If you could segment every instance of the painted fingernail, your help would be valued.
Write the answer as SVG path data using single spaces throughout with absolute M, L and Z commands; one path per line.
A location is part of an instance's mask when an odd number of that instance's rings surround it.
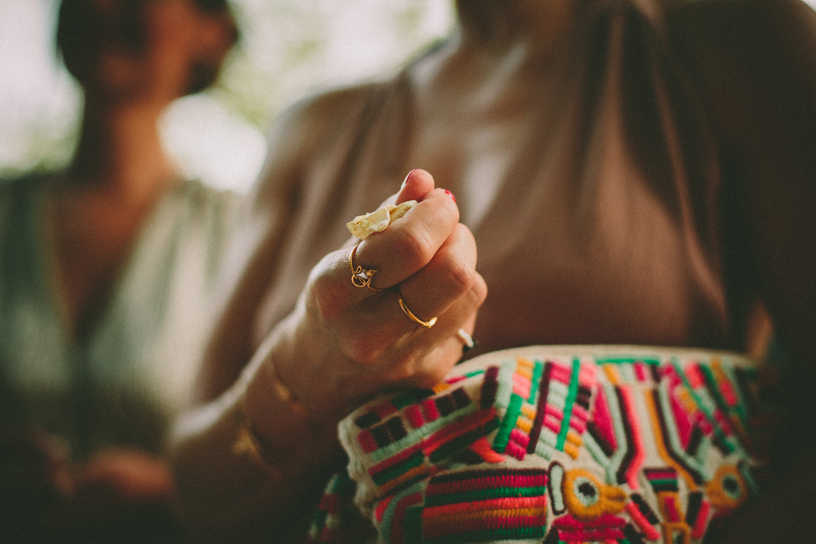
M 456 202 L 456 199 L 454 195 L 451 191 L 447 190 L 443 190 L 444 193 L 452 199 L 453 199 L 454 202 Z
M 406 185 L 409 178 L 414 171 L 416 171 L 416 169 L 412 170 L 406 175 L 406 176 L 400 188 L 401 191 Z

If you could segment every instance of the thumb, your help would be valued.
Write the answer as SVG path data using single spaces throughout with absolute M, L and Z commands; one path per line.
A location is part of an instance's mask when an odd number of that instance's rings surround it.
M 400 204 L 407 201 L 412 200 L 420 201 L 429 193 L 434 189 L 435 185 L 433 177 L 427 171 L 420 169 L 416 169 L 409 172 L 404 181 L 397 196 L 396 204 Z

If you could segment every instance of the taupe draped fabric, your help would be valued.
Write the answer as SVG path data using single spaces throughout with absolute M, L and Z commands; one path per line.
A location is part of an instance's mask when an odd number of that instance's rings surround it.
M 255 334 L 259 337 L 292 310 L 309 270 L 323 255 L 350 241 L 344 222 L 378 207 L 412 168 L 423 168 L 435 175 L 436 183 L 456 194 L 463 222 L 473 231 L 478 245 L 478 270 L 488 282 L 489 295 L 480 313 L 475 333 L 484 351 L 521 345 L 563 343 L 627 343 L 741 349 L 750 291 L 750 268 L 739 251 L 723 250 L 739 237 L 740 223 L 729 194 L 725 163 L 702 104 L 693 59 L 684 57 L 682 40 L 671 35 L 660 1 L 589 1 L 580 24 L 561 37 L 547 57 L 519 67 L 508 66 L 508 79 L 486 87 L 484 104 L 471 94 L 469 102 L 440 108 L 423 99 L 427 90 L 417 88 L 418 75 L 450 44 L 443 43 L 419 58 L 391 80 L 338 91 L 311 104 L 317 127 L 306 130 L 295 157 L 280 167 L 272 157 L 263 184 L 281 215 L 293 218 L 270 236 L 263 256 L 274 277 Z M 286 149 L 288 134 L 284 131 L 273 138 L 272 145 Z M 502 84 L 513 89 L 502 95 Z

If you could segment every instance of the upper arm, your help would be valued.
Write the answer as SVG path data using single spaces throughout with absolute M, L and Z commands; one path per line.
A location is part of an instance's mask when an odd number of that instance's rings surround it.
M 332 141 L 341 126 L 364 105 L 367 87 L 355 87 L 335 91 L 302 100 L 285 112 L 270 133 L 266 160 L 251 194 L 250 216 L 233 240 L 234 247 L 227 265 L 231 271 L 227 296 L 206 352 L 196 387 L 195 403 L 206 402 L 220 395 L 236 380 L 256 349 L 254 335 L 257 313 L 277 269 L 281 245 L 291 224 L 287 219 L 296 213 L 301 202 L 300 195 L 309 176 L 309 169 L 313 161 Z

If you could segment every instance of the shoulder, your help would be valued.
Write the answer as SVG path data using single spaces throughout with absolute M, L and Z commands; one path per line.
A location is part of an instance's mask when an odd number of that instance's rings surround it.
M 268 152 L 262 171 L 255 188 L 256 198 L 264 199 L 278 187 L 285 187 L 298 179 L 316 157 L 320 157 L 339 141 L 345 140 L 349 134 L 357 131 L 367 112 L 388 90 L 387 82 L 372 82 L 356 86 L 339 88 L 304 98 L 296 102 L 284 112 L 273 126 L 268 137 Z
M 800 0 L 668 0 L 665 14 L 670 43 L 676 54 L 690 69 L 703 101 L 714 119 L 722 136 L 734 143 L 745 142 L 746 136 L 755 140 L 803 130 L 804 136 L 812 137 L 812 123 L 806 128 L 801 121 L 816 117 L 816 57 L 816 12 Z
M 813 64 L 816 59 L 816 12 L 801 0 L 664 0 L 666 25 L 673 44 L 682 49 L 699 67 L 707 78 L 721 85 L 755 83 L 773 76 L 784 78 L 792 66 L 797 63 Z M 746 91 L 757 89 L 757 85 L 751 85 Z M 778 87 L 778 79 L 772 87 Z
M 33 202 L 33 198 L 42 191 L 44 186 L 53 182 L 58 178 L 59 173 L 51 172 L 31 172 L 0 177 L 0 223 L 6 217 L 10 217 L 14 212 L 19 213 Z
M 185 230 L 189 232 L 206 232 L 210 236 L 221 237 L 235 230 L 244 216 L 247 199 L 246 195 L 241 194 L 234 191 L 212 186 L 198 179 L 188 179 L 175 186 L 171 192 L 168 205 L 168 212 L 174 216 L 176 221 L 181 221 L 186 225 Z

